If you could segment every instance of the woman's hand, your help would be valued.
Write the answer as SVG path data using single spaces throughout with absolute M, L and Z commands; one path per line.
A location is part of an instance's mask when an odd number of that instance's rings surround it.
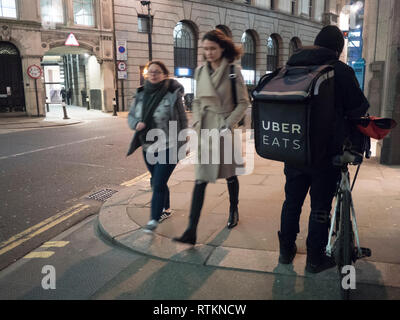
M 143 122 L 139 122 L 136 127 L 136 131 L 140 131 L 146 128 L 146 124 Z

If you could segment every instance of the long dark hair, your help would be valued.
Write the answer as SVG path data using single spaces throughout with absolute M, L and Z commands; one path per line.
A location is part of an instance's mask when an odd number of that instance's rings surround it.
M 236 46 L 231 38 L 224 34 L 221 30 L 216 29 L 211 31 L 210 31 L 205 34 L 202 39 L 202 41 L 207 40 L 212 41 L 216 43 L 222 48 L 224 49 L 224 51 L 222 55 L 224 57 L 231 63 L 235 60 L 241 57 L 242 53 L 242 49 L 241 48 Z

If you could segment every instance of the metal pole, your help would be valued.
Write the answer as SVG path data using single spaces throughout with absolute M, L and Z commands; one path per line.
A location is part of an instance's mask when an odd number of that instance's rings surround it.
M 37 84 L 37 79 L 34 80 L 35 86 L 36 101 L 37 109 L 37 114 L 38 118 L 40 116 L 39 105 L 38 93 Z
M 117 116 L 117 107 L 116 100 L 117 99 L 113 98 L 113 116 Z
M 150 0 L 147 5 L 148 7 L 148 12 L 149 26 L 148 37 L 149 55 L 149 61 L 152 61 L 152 24 L 151 9 L 151 5 Z
M 114 82 L 115 96 L 117 100 L 116 103 L 118 105 L 119 90 L 118 89 L 118 79 L 117 81 L 118 75 L 118 67 L 117 54 L 116 39 L 117 41 L 116 33 L 115 14 L 115 2 L 116 1 L 112 0 L 112 9 L 113 29 L 113 41 L 114 61 Z
M 69 119 L 69 117 L 67 115 L 66 106 L 65 99 L 62 100 L 62 104 L 64 116 L 63 120 L 64 119 Z
M 122 102 L 122 111 L 125 111 L 125 106 L 124 91 L 124 80 L 121 80 L 121 92 L 122 98 L 121 96 Z

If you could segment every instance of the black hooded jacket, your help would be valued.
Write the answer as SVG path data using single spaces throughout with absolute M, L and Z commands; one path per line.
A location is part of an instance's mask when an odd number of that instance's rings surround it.
M 335 107 L 336 113 L 334 138 L 330 148 L 330 155 L 341 154 L 343 144 L 345 137 L 350 136 L 354 127 L 346 119 L 356 118 L 364 116 L 369 107 L 369 104 L 361 89 L 357 80 L 353 69 L 338 59 L 334 51 L 323 47 L 313 46 L 301 50 L 292 55 L 287 63 L 290 66 L 299 66 L 331 64 L 334 68 L 335 74 Z

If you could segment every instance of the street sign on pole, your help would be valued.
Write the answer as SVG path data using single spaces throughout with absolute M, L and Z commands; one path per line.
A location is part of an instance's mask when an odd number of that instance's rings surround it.
M 126 61 L 128 60 L 127 45 L 127 41 L 125 40 L 117 40 L 116 42 L 117 56 L 117 60 L 122 61 Z
M 40 116 L 39 103 L 38 94 L 37 81 L 42 75 L 42 70 L 39 66 L 35 65 L 30 65 L 27 70 L 28 76 L 34 79 L 35 88 L 36 102 L 37 110 L 37 114 L 38 118 Z
M 41 67 L 40 67 L 36 65 L 30 65 L 27 70 L 28 76 L 32 78 L 33 79 L 39 79 L 42 75 L 42 71 Z

